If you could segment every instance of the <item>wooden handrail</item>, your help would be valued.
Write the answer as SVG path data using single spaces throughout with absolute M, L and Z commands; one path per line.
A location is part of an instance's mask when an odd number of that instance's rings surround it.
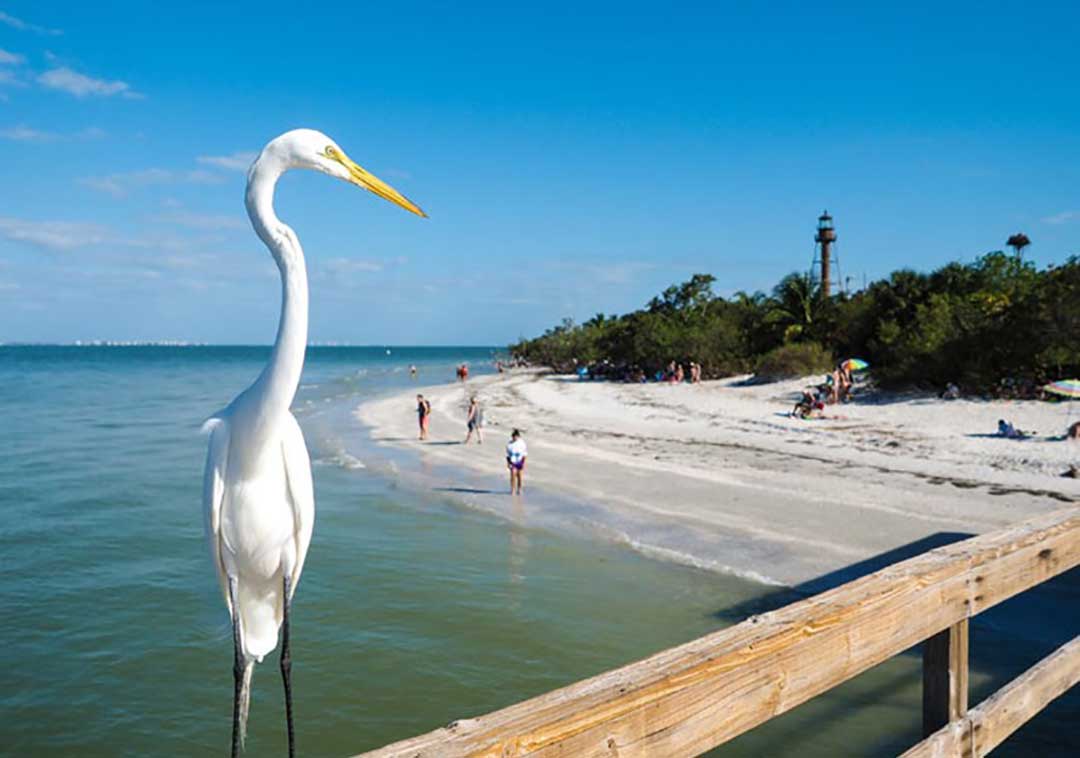
M 1080 508 L 1074 507 L 1036 517 L 1009 528 L 938 548 L 821 594 L 759 616 L 637 662 L 474 719 L 453 722 L 450 726 L 364 754 L 368 758 L 448 756 L 693 756 L 709 750 L 969 618 L 1080 563 Z
M 902 754 L 901 758 L 935 758 L 939 756 L 984 756 L 1051 702 L 1080 681 L 1080 636 L 1078 636 L 1001 689 L 965 715 L 949 723 L 926 739 Z

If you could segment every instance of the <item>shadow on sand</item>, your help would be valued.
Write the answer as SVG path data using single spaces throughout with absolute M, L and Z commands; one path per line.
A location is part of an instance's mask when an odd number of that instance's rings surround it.
M 499 490 L 465 487 L 434 487 L 432 491 L 441 492 L 447 492 L 463 494 L 505 494 L 507 490 Z
M 893 564 L 921 554 L 933 549 L 969 538 L 971 534 L 952 532 L 940 532 L 831 572 L 793 587 L 777 588 L 775 591 L 716 612 L 716 618 L 729 622 L 738 622 L 752 615 L 763 613 L 823 592 L 872 573 Z

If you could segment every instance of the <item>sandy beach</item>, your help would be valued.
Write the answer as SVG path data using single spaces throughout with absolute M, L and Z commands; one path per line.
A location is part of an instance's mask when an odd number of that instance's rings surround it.
M 445 465 L 451 479 L 441 488 L 476 506 L 514 517 L 543 517 L 548 493 L 570 498 L 588 508 L 559 514 L 564 526 L 587 530 L 655 555 L 778 584 L 801 585 L 887 555 L 894 560 L 964 534 L 985 532 L 1080 499 L 1080 481 L 1060 476 L 1071 464 L 1080 462 L 1080 445 L 1059 439 L 1069 421 L 1080 420 L 1080 406 L 1029 401 L 941 400 L 930 396 L 865 393 L 854 403 L 828 407 L 826 420 L 798 420 L 787 416 L 805 380 L 751 385 L 744 376 L 694 385 L 637 385 L 590 382 L 532 371 L 419 388 L 434 405 L 431 442 L 416 442 L 415 391 L 361 404 L 355 413 L 378 443 L 418 451 L 426 462 Z M 503 450 L 511 428 L 521 428 L 529 444 L 526 491 L 520 502 L 509 496 Z M 478 394 L 485 411 L 485 445 L 463 445 L 467 398 Z M 1036 436 L 1024 441 L 993 437 L 999 417 Z

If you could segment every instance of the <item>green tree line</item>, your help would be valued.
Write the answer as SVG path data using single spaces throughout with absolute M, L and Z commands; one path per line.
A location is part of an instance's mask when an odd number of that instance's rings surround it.
M 611 376 L 628 376 L 640 370 L 651 376 L 672 361 L 701 363 L 706 378 L 753 372 L 766 379 L 825 371 L 839 359 L 858 357 L 870 362 L 875 380 L 883 386 L 942 387 L 952 381 L 968 392 L 995 391 L 1005 382 L 1013 386 L 1033 386 L 1059 378 L 1080 377 L 1080 257 L 1041 270 L 1018 255 L 994 251 L 969 264 L 951 263 L 927 274 L 901 269 L 855 293 L 823 297 L 818 281 L 806 274 L 792 273 L 781 280 L 769 294 L 739 292 L 727 299 L 713 293 L 714 277 L 703 273 L 666 289 L 643 308 L 620 316 L 599 315 L 579 325 L 568 319 L 539 336 L 510 346 L 513 355 L 562 372 L 582 366 L 600 366 Z

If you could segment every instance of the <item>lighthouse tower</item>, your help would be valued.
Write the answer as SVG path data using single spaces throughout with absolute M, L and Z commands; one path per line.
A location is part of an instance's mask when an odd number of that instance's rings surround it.
M 815 239 L 815 263 L 820 260 L 820 271 L 821 295 L 823 299 L 828 299 L 831 293 L 832 270 L 832 246 L 837 238 L 832 219 L 827 210 L 819 217 Z

